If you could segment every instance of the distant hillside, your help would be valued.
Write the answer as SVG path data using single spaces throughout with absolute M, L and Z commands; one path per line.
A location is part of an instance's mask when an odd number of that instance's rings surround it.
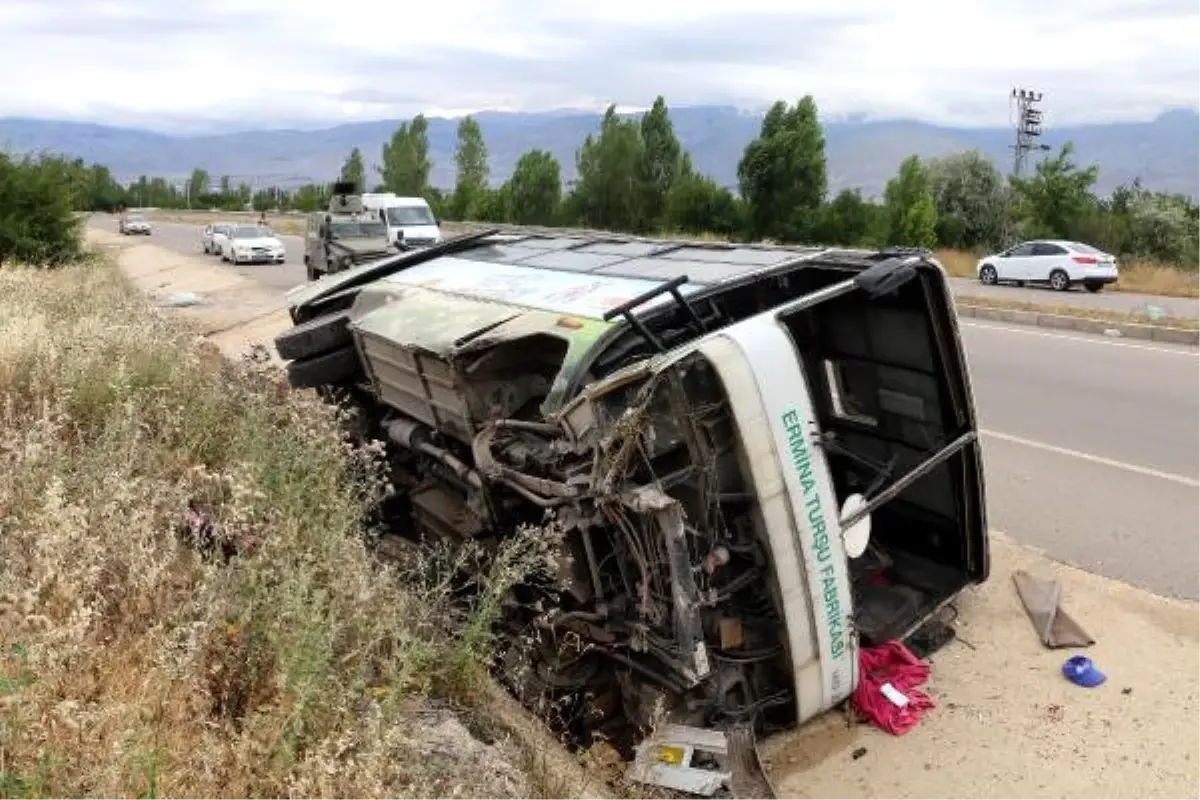
M 243 180 L 289 185 L 333 179 L 351 147 L 360 146 L 372 167 L 398 122 L 394 120 L 349 124 L 316 131 L 274 130 L 184 137 L 102 125 L 0 117 L 0 148 L 15 152 L 49 150 L 108 165 L 119 178 L 130 179 L 142 173 L 184 179 L 195 166 Z M 1079 161 L 1101 166 L 1098 189 L 1102 194 L 1138 176 L 1148 188 L 1200 196 L 1200 116 L 1194 110 L 1173 110 L 1149 122 L 1094 125 L 1050 129 L 1043 141 L 1055 149 L 1066 140 L 1075 141 Z M 977 147 L 1007 172 L 1011 161 L 1009 129 L 953 129 L 914 121 L 833 122 L 825 126 L 831 190 L 854 187 L 877 196 L 902 159 L 912 153 L 931 158 Z M 484 112 L 477 115 L 490 149 L 493 182 L 506 179 L 520 154 L 531 148 L 548 149 L 562 161 L 565 179 L 573 179 L 575 151 L 586 135 L 598 128 L 599 114 L 559 111 L 539 113 Z M 729 187 L 736 186 L 736 164 L 745 145 L 757 134 L 761 116 L 721 105 L 672 108 L 677 133 L 699 169 Z M 456 120 L 434 118 L 429 122 L 435 186 L 452 186 Z

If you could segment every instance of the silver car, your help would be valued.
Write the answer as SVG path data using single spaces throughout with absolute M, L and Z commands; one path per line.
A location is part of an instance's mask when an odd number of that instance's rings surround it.
M 119 232 L 123 235 L 151 235 L 151 228 L 147 219 L 143 216 L 139 214 L 123 214 L 119 220 L 118 226 Z

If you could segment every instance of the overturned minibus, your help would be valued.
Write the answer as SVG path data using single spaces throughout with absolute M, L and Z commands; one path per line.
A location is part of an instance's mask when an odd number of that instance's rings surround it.
M 984 483 L 975 409 L 955 309 L 944 271 L 928 253 L 678 242 L 597 235 L 486 230 L 356 267 L 296 288 L 288 297 L 294 325 L 275 340 L 293 387 L 335 391 L 361 409 L 372 435 L 386 442 L 412 536 L 450 540 L 501 540 L 522 526 L 540 526 L 562 552 L 557 580 L 523 583 L 513 594 L 501 623 L 511 645 L 497 672 L 519 697 L 572 705 L 588 731 L 616 724 L 650 725 L 652 715 L 697 727 L 751 724 L 759 730 L 796 725 L 844 701 L 856 686 L 858 647 L 911 636 L 967 586 L 987 579 L 989 566 Z

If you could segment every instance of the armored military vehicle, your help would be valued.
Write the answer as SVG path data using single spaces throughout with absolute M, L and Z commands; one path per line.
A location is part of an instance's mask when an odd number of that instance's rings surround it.
M 324 275 L 340 272 L 355 265 L 375 260 L 396 252 L 396 248 L 389 241 L 387 227 L 379 218 L 364 209 L 360 196 L 356 194 L 355 184 L 351 182 L 338 182 L 333 185 L 333 191 L 326 211 L 310 213 L 307 218 L 304 261 L 308 280 L 315 280 Z
M 499 676 L 523 699 L 553 697 L 564 716 L 601 732 L 615 719 L 648 727 L 654 709 L 664 709 L 667 722 L 696 726 L 792 726 L 839 704 L 856 690 L 861 646 L 948 633 L 937 612 L 990 571 L 985 496 L 976 413 L 954 305 L 944 270 L 928 252 L 754 246 L 491 229 L 351 268 L 294 289 L 287 297 L 294 326 L 274 340 L 292 385 L 340 396 L 357 406 L 369 436 L 389 443 L 393 486 L 409 488 L 395 501 L 411 520 L 404 530 L 427 539 L 501 541 L 523 525 L 538 526 L 561 553 L 555 580 L 529 579 L 507 603 L 501 631 L 511 646 Z

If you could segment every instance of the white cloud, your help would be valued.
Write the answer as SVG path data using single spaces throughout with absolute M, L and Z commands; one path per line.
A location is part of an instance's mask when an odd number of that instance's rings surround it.
M 1149 118 L 1169 106 L 1197 107 L 1200 90 L 1200 10 L 1194 0 L 977 0 L 972 4 L 946 0 L 842 0 L 837 4 L 807 0 L 618 0 L 592 1 L 444 0 L 420 3 L 332 3 L 325 0 L 6 0 L 0 4 L 5 56 L 0 61 L 0 114 L 95 120 L 170 129 L 233 123 L 243 128 L 336 122 L 489 109 L 528 110 L 620 104 L 644 107 L 660 92 L 674 105 L 730 103 L 753 108 L 812 92 L 824 115 L 858 113 L 957 124 L 1006 124 L 1008 119 L 1007 93 L 1014 84 L 1043 90 L 1050 124 Z

